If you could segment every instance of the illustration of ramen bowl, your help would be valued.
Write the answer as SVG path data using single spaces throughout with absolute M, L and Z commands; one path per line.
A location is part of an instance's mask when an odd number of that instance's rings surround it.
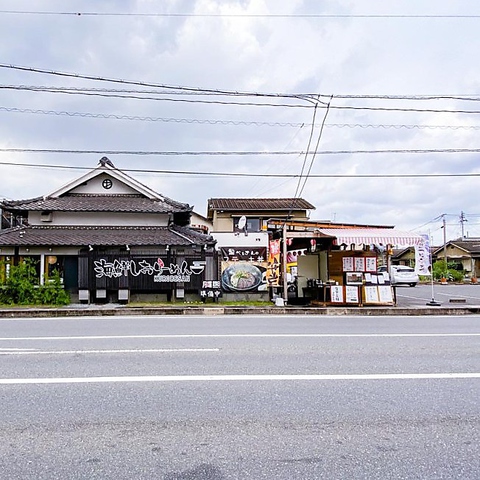
M 262 281 L 262 273 L 260 269 L 254 265 L 252 265 L 245 263 L 239 263 L 228 266 L 224 271 L 222 275 L 222 278 L 224 285 L 233 290 L 240 291 L 252 290 L 258 287 Z

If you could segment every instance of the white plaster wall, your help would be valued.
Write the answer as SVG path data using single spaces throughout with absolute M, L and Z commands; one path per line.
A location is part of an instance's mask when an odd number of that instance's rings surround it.
M 268 247 L 268 241 L 269 237 L 267 232 L 256 232 L 248 233 L 247 237 L 244 233 L 236 235 L 232 232 L 214 232 L 216 233 L 211 233 L 212 237 L 217 241 L 217 248 L 222 247 L 246 247 L 257 246 Z
M 200 215 L 195 212 L 192 212 L 190 219 L 190 224 L 193 228 L 194 227 L 198 226 L 207 227 L 209 232 L 211 231 L 213 227 L 213 223 L 211 222 L 207 219 Z
M 233 232 L 233 219 L 230 217 L 221 217 L 217 216 L 213 223 L 213 226 L 216 231 L 223 232 Z
M 29 223 L 32 225 L 57 226 L 150 226 L 168 226 L 169 214 L 150 214 L 128 213 L 94 212 L 52 212 L 52 222 L 43 222 L 41 219 L 41 212 L 29 212 Z
M 107 174 L 101 174 L 96 177 L 73 189 L 68 193 L 91 194 L 138 194 L 138 191 L 137 191 L 124 183 L 114 178 Z M 105 189 L 102 185 L 103 180 L 107 179 L 107 178 L 111 180 L 113 186 L 109 189 Z

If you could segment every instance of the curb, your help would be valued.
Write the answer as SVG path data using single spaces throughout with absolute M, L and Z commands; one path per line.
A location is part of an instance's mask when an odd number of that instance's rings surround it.
M 297 307 L 293 306 L 279 307 L 237 307 L 233 306 L 217 307 L 124 307 L 90 307 L 82 309 L 63 308 L 24 308 L 0 309 L 0 318 L 15 318 L 19 317 L 26 318 L 47 318 L 101 316 L 164 316 L 233 315 L 262 315 L 266 316 L 281 315 L 299 315 L 352 316 L 436 316 L 440 315 L 453 316 L 480 314 L 480 306 L 464 306 L 434 307 L 334 307 Z

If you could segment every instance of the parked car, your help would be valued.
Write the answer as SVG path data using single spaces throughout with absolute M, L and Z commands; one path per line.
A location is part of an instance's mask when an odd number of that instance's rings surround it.
M 419 281 L 419 278 L 413 267 L 401 265 L 391 265 L 389 271 L 390 277 L 390 281 L 392 285 L 402 285 L 400 284 L 408 285 L 411 287 L 415 287 Z M 387 267 L 383 266 L 384 267 L 379 267 L 378 271 L 379 273 L 387 271 Z

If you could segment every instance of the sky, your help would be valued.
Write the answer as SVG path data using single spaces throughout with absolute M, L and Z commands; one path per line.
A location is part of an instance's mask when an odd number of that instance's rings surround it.
M 219 0 L 69 0 L 0 0 L 0 198 L 19 200 L 47 195 L 97 166 L 103 156 L 147 186 L 171 198 L 192 205 L 197 213 L 206 215 L 208 198 L 260 198 L 301 197 L 315 205 L 311 220 L 394 226 L 398 229 L 429 234 L 434 245 L 462 236 L 480 237 L 479 177 L 480 173 L 480 63 L 477 59 L 480 48 L 480 2 L 476 0 Z

